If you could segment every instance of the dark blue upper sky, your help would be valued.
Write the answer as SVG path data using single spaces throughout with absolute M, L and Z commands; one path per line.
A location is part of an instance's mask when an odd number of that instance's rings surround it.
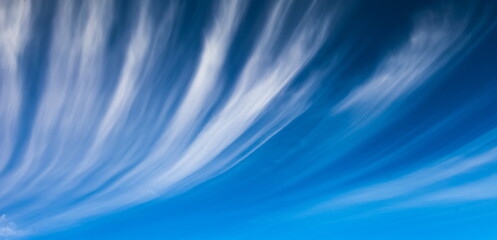
M 204 1 L 106 0 L 30 1 L 0 0 L 0 239 L 30 239 L 47 240 L 70 239 L 482 239 L 496 239 L 497 232 L 497 1 L 387 1 L 264 1 L 228 0 Z

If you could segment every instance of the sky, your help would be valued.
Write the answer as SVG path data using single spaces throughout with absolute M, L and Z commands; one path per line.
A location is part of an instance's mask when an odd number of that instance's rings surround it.
M 0 0 L 0 240 L 127 239 L 229 240 L 243 239 L 497 239 L 497 152 L 497 2 L 485 0 L 435 0 L 431 1 L 365 0 L 271 0 L 265 1 L 233 0 Z

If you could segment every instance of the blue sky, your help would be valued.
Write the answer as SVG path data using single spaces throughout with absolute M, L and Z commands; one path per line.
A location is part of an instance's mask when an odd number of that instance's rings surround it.
M 497 71 L 497 3 L 490 1 L 235 1 L 96 1 L 26 1 L 0 0 L 0 239 L 389 239 L 495 239 L 497 235 Z

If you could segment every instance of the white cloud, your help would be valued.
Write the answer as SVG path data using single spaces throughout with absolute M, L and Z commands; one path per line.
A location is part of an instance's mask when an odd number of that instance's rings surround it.
M 116 22 L 113 1 L 90 0 L 79 3 L 72 1 L 61 1 L 57 6 L 48 52 L 46 73 L 40 81 L 40 94 L 31 130 L 26 137 L 26 145 L 15 164 L 1 179 L 0 199 L 0 208 L 15 208 L 15 219 L 30 219 L 21 226 L 27 225 L 34 231 L 42 231 L 139 203 L 168 194 L 186 190 L 216 175 L 234 165 L 305 111 L 316 88 L 313 77 L 299 87 L 292 86 L 297 77 L 315 56 L 329 35 L 330 18 L 316 19 L 317 6 L 312 4 L 300 18 L 294 20 L 295 26 L 284 26 L 290 16 L 291 1 L 276 1 L 270 11 L 252 50 L 248 54 L 246 63 L 242 63 L 240 75 L 227 80 L 223 71 L 229 66 L 228 57 L 247 3 L 243 1 L 220 1 L 207 27 L 196 66 L 183 66 L 194 71 L 190 79 L 178 79 L 185 82 L 185 90 L 172 93 L 171 100 L 177 104 L 177 109 L 168 103 L 154 103 L 159 117 L 152 121 L 143 109 L 148 107 L 157 83 L 162 76 L 154 73 L 151 69 L 167 67 L 160 55 L 162 50 L 173 48 L 160 41 L 176 34 L 172 17 L 166 17 L 160 30 L 152 12 L 150 2 L 138 2 L 129 18 L 130 26 L 126 33 L 109 47 Z M 181 6 L 172 4 L 166 14 L 181 14 Z M 115 52 L 122 52 L 122 61 L 109 61 Z M 13 225 L 7 224 L 3 232 L 16 231 Z M 282 41 L 282 32 L 289 32 L 288 41 Z M 15 205 L 19 202 L 30 202 L 20 208 Z M 145 125 L 151 122 L 154 126 Z
M 17 226 L 12 222 L 8 221 L 7 217 L 4 213 L 3 215 L 0 215 L 0 237 L 16 237 L 20 236 L 25 235 L 25 233 L 17 228 Z
M 399 49 L 385 58 L 379 65 L 370 78 L 363 84 L 356 88 L 335 107 L 334 115 L 345 111 L 352 111 L 363 125 L 383 113 L 418 88 L 435 73 L 447 65 L 457 54 L 461 52 L 472 37 L 474 33 L 466 31 L 469 16 L 459 17 L 463 19 L 456 21 L 451 11 L 441 13 L 427 12 L 421 15 L 417 21 L 407 42 Z
M 409 206 L 426 204 L 437 200 L 450 201 L 474 200 L 484 198 L 490 198 L 495 196 L 495 191 L 483 190 L 495 182 L 494 178 L 490 178 L 458 187 L 439 189 L 436 185 L 445 181 L 476 172 L 483 169 L 487 166 L 497 163 L 497 147 L 493 147 L 486 149 L 482 149 L 478 146 L 484 146 L 495 140 L 497 129 L 494 129 L 483 136 L 475 140 L 455 151 L 446 157 L 441 159 L 433 159 L 428 162 L 436 163 L 415 170 L 396 178 L 389 179 L 379 183 L 349 191 L 321 204 L 316 209 L 320 210 L 333 209 L 357 205 L 397 199 Z
M 19 116 L 22 104 L 22 94 L 23 86 L 19 67 L 19 63 L 21 55 L 24 51 L 24 47 L 29 36 L 31 3 L 28 1 L 1 1 L 0 4 L 0 96 L 0 171 L 2 171 L 7 164 L 12 152 L 12 149 L 17 138 L 16 133 L 19 121 Z

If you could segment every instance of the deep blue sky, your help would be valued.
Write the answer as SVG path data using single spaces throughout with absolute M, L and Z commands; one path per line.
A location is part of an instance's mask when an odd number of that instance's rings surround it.
M 408 239 L 497 239 L 497 1 L 243 1 L 50 1 L 22 1 L 0 0 L 0 239 L 32 239 L 43 240 L 76 239 Z

